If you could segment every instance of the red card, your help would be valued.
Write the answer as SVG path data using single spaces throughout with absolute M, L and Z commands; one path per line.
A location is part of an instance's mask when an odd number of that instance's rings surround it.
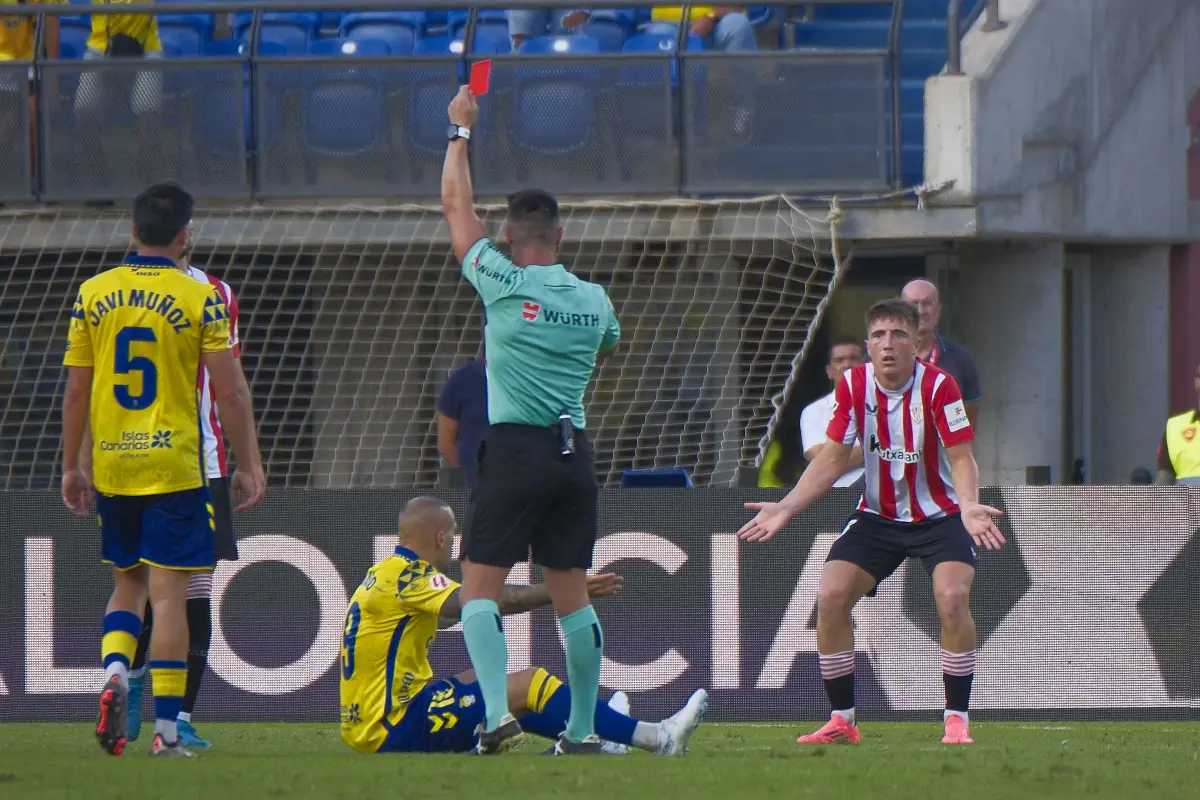
M 472 94 L 476 96 L 482 96 L 488 92 L 491 68 L 491 59 L 475 62 L 471 67 L 469 83 L 469 89 Z

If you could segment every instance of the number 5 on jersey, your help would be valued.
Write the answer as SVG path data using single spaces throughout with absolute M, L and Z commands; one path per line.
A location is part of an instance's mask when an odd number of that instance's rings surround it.
M 140 326 L 126 326 L 119 331 L 115 337 L 114 374 L 131 376 L 130 383 L 114 385 L 113 391 L 116 401 L 123 408 L 133 411 L 145 410 L 154 403 L 157 397 L 158 385 L 158 376 L 156 364 L 151 358 L 143 355 L 133 356 L 133 344 L 138 343 L 157 344 L 157 338 L 152 328 Z M 131 391 L 131 387 L 140 382 L 140 390 L 136 395 Z

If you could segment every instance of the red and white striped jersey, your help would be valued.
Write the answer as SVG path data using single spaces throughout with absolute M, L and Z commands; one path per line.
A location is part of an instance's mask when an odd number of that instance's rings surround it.
M 865 488 L 858 509 L 898 522 L 915 522 L 940 518 L 959 511 L 946 448 L 972 441 L 974 436 L 960 390 L 953 377 L 936 366 L 917 361 L 912 379 L 900 391 L 885 390 L 875 382 L 873 365 L 868 362 L 845 372 L 835 391 L 834 414 L 826 433 L 830 440 L 852 445 L 856 438 L 862 441 L 865 466 Z
M 201 426 L 204 439 L 203 448 L 208 478 L 228 477 L 227 450 L 207 369 L 201 364 L 198 377 L 198 387 L 201 397 Z M 189 266 L 186 272 L 198 282 L 214 285 L 224 300 L 229 313 L 230 325 L 230 344 L 235 358 L 240 358 L 240 341 L 238 332 L 239 310 L 234 294 L 228 284 L 200 269 Z

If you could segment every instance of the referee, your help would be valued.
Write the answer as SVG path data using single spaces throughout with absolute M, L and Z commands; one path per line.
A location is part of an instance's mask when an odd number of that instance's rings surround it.
M 568 726 L 551 750 L 552 754 L 599 753 L 602 745 L 593 728 L 603 645 L 600 624 L 588 598 L 585 571 L 590 567 L 597 530 L 597 490 L 592 446 L 584 431 L 583 396 L 598 359 L 616 348 L 621 330 L 605 289 L 570 274 L 558 260 L 562 235 L 556 199 L 544 191 L 522 190 L 509 198 L 505 230 L 511 260 L 493 245 L 475 211 L 467 147 L 478 111 L 475 98 L 464 85 L 449 105 L 449 143 L 442 176 L 443 206 L 454 254 L 461 262 L 463 275 L 479 293 L 485 309 L 489 433 L 477 457 L 477 481 L 463 543 L 462 623 L 465 641 L 485 703 L 486 719 L 479 729 L 478 754 L 493 754 L 509 749 L 523 731 L 509 711 L 506 680 L 508 652 L 496 602 L 512 566 L 529 558 L 541 567 L 563 631 L 572 701 Z

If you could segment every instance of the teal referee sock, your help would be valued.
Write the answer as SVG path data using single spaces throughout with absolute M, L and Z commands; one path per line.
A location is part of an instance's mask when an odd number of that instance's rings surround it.
M 566 730 L 567 738 L 574 742 L 580 742 L 594 732 L 595 711 L 603 652 L 603 639 L 599 621 L 592 606 L 589 605 L 559 620 L 565 641 L 568 679 L 571 697 L 571 708 Z
M 469 602 L 464 606 L 461 617 L 465 642 L 485 704 L 486 716 L 485 730 L 494 731 L 509 712 L 507 692 L 508 649 L 497 604 L 493 600 L 477 599 Z

